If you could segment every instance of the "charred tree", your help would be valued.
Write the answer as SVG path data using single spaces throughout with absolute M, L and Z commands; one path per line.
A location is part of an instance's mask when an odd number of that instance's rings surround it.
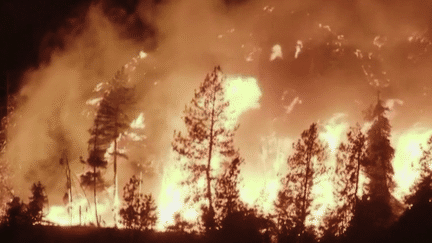
M 279 240 L 284 241 L 291 239 L 300 242 L 306 240 L 307 234 L 305 224 L 306 218 L 310 213 L 310 207 L 313 200 L 311 190 L 314 183 L 314 179 L 319 175 L 325 173 L 325 168 L 322 164 L 318 167 L 314 163 L 320 163 L 324 161 L 326 157 L 326 148 L 318 138 L 317 124 L 313 123 L 310 127 L 301 134 L 301 138 L 298 142 L 293 144 L 294 155 L 288 157 L 288 174 L 282 180 L 283 189 L 278 193 L 278 197 L 275 203 L 277 221 L 279 232 Z
M 204 208 L 204 223 L 207 230 L 214 229 L 215 225 L 214 196 L 213 187 L 214 189 L 214 169 L 212 164 L 215 159 L 215 155 L 218 154 L 228 158 L 234 156 L 236 152 L 233 145 L 233 141 L 234 133 L 237 127 L 231 129 L 227 127 L 226 109 L 229 105 L 224 96 L 224 83 L 225 79 L 221 71 L 220 67 L 215 67 L 212 73 L 207 75 L 204 81 L 200 86 L 189 106 L 186 106 L 183 119 L 186 125 L 187 132 L 184 136 L 181 132 L 174 131 L 174 140 L 172 144 L 174 151 L 189 161 L 184 165 L 184 169 L 190 171 L 192 175 L 183 183 L 192 186 L 196 186 L 198 180 L 205 175 L 206 185 L 206 189 L 197 191 L 194 199 L 195 203 L 204 197 L 208 202 L 208 206 Z
M 72 184 L 71 171 L 68 158 L 65 152 L 63 152 L 62 156 L 59 161 L 60 165 L 65 166 L 66 178 L 66 185 L 67 193 L 65 194 L 65 198 L 67 198 L 68 208 L 71 220 L 71 224 L 72 222 L 72 217 L 73 219 L 72 210 L 73 197 L 72 190 Z

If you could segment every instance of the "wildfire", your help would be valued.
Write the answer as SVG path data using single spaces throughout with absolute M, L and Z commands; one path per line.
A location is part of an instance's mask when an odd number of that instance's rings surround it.
M 95 224 L 95 218 L 94 205 L 83 195 L 79 195 L 73 198 L 73 202 L 63 206 L 61 205 L 52 205 L 48 210 L 45 220 L 61 226 L 93 225 Z M 104 227 L 114 227 L 113 212 L 113 204 L 112 195 L 113 187 L 110 187 L 109 189 L 102 193 L 101 197 L 98 199 L 97 208 L 98 214 Z
M 420 168 L 419 161 L 422 155 L 421 146 L 425 147 L 427 140 L 432 134 L 432 130 L 422 127 L 416 127 L 415 127 L 399 134 L 395 140 L 396 149 L 395 150 L 394 168 L 395 172 L 394 176 L 397 186 L 395 189 L 394 195 L 399 201 L 403 201 L 405 196 L 412 193 L 411 188 L 418 179 Z

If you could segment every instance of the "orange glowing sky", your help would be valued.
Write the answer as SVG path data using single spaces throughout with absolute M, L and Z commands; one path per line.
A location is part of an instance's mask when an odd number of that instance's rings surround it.
M 334 151 L 345 138 L 346 130 L 357 122 L 363 123 L 361 111 L 376 101 L 377 86 L 381 91 L 381 97 L 392 110 L 388 115 L 393 128 L 391 141 L 396 151 L 394 162 L 395 178 L 399 185 L 394 196 L 401 200 L 416 178 L 415 166 L 420 155 L 419 144 L 424 143 L 432 133 L 430 110 L 432 106 L 430 59 L 430 22 L 428 13 L 419 11 L 431 9 L 431 4 L 421 5 L 414 1 L 410 4 L 405 1 L 328 1 L 291 1 L 259 0 L 255 1 L 181 0 L 160 2 L 139 1 L 133 10 L 128 12 L 118 6 L 108 7 L 102 4 L 91 4 L 79 18 L 66 20 L 64 26 L 46 36 L 48 40 L 56 35 L 64 44 L 64 48 L 47 48 L 40 51 L 50 59 L 38 67 L 29 69 L 23 74 L 18 94 L 21 98 L 14 120 L 16 125 L 9 130 L 8 150 L 6 156 L 13 173 L 12 179 L 15 193 L 24 198 L 28 197 L 30 184 L 39 180 L 46 185 L 51 205 L 61 205 L 65 187 L 64 173 L 58 162 L 62 151 L 67 151 L 74 173 L 78 175 L 83 169 L 77 158 L 87 155 L 88 130 L 92 122 L 87 101 L 94 98 L 92 92 L 99 83 L 112 77 L 119 68 L 128 63 L 142 51 L 146 53 L 139 61 L 131 74 L 131 80 L 136 86 L 138 104 L 130 112 L 136 119 L 143 112 L 145 147 L 130 149 L 130 161 L 121 161 L 118 187 L 122 188 L 131 175 L 143 173 L 143 192 L 154 194 L 162 211 L 161 218 L 170 222 L 173 213 L 183 206 L 177 202 L 184 196 L 176 185 L 175 164 L 170 146 L 174 129 L 183 130 L 181 117 L 184 106 L 193 98 L 193 92 L 215 65 L 219 65 L 230 80 L 227 94 L 236 109 L 235 120 L 241 125 L 234 140 L 246 162 L 242 168 L 243 186 L 240 195 L 245 202 L 253 204 L 263 188 L 268 194 L 260 204 L 269 211 L 279 186 L 278 173 L 286 172 L 286 159 L 291 151 L 291 145 L 312 122 L 319 122 L 321 140 L 328 143 L 331 152 L 327 164 L 334 164 Z M 148 23 L 156 34 L 140 38 L 133 38 L 134 28 L 127 25 L 138 20 Z M 328 183 L 315 188 L 322 201 L 331 205 Z M 194 209 L 186 210 L 187 218 L 195 217 Z

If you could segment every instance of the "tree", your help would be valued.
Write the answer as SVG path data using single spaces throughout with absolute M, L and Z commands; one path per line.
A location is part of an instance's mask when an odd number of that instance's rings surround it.
M 85 188 L 93 188 L 93 193 L 95 212 L 96 224 L 99 228 L 100 225 L 97 210 L 97 194 L 96 192 L 101 190 L 104 188 L 105 184 L 100 171 L 102 168 L 106 168 L 107 162 L 100 156 L 100 152 L 96 149 L 96 144 L 93 149 L 94 150 L 90 150 L 90 155 L 86 161 L 81 160 L 81 162 L 89 165 L 94 171 L 88 171 L 80 176 L 80 181 L 81 185 Z M 92 143 L 97 144 L 97 139 Z M 95 137 L 97 137 L 97 132 L 95 132 Z
M 381 208 L 380 212 L 372 216 L 374 217 L 373 221 L 376 226 L 380 227 L 388 225 L 390 223 L 392 215 L 392 209 L 390 203 L 392 197 L 391 193 L 396 185 L 393 180 L 394 170 L 393 172 L 392 160 L 394 156 L 394 150 L 390 143 L 391 127 L 390 123 L 385 113 L 389 109 L 383 105 L 381 100 L 378 95 L 377 103 L 373 109 L 370 108 L 366 115 L 366 119 L 373 122 L 371 127 L 367 133 L 367 158 L 364 162 L 365 171 L 370 180 L 370 181 L 366 186 L 367 194 L 371 203 Z
M 212 73 L 207 75 L 203 83 L 201 83 L 199 90 L 195 90 L 195 95 L 189 106 L 186 106 L 183 119 L 187 128 L 187 132 L 185 136 L 180 132 L 174 131 L 174 140 L 172 144 L 174 150 L 182 157 L 188 160 L 184 165 L 184 169 L 191 172 L 189 178 L 186 179 L 183 184 L 189 185 L 195 189 L 194 201 L 196 202 L 204 198 L 208 201 L 208 206 L 203 207 L 204 211 L 203 218 L 207 230 L 214 229 L 215 225 L 214 196 L 213 188 L 215 187 L 214 178 L 214 165 L 217 155 L 221 155 L 226 158 L 231 158 L 236 152 L 234 148 L 233 141 L 234 133 L 238 126 L 232 129 L 227 128 L 227 119 L 226 109 L 229 105 L 224 96 L 224 83 L 225 79 L 219 66 L 215 67 Z M 206 185 L 204 189 L 197 188 L 197 181 L 205 175 Z
M 239 197 L 239 190 L 237 186 L 239 181 L 239 177 L 240 171 L 239 166 L 243 163 L 243 159 L 236 158 L 231 162 L 226 163 L 226 168 L 222 175 L 218 177 L 216 184 L 215 195 L 215 211 L 217 212 L 216 217 L 220 226 L 228 216 L 241 211 L 245 209 L 245 207 L 241 201 Z
M 2 217 L 1 224 L 2 226 L 15 227 L 20 226 L 31 225 L 31 221 L 27 213 L 27 205 L 23 203 L 19 197 L 15 196 L 14 196 L 12 200 L 6 204 L 6 214 Z
M 134 98 L 134 88 L 129 86 L 129 78 L 126 67 L 124 65 L 115 75 L 113 79 L 105 85 L 105 89 L 101 89 L 103 92 L 103 97 L 99 104 L 99 107 L 97 113 L 97 117 L 100 123 L 103 127 L 104 138 L 103 141 L 106 151 L 113 141 L 114 147 L 112 152 L 114 176 L 113 180 L 114 188 L 114 192 L 113 199 L 117 200 L 117 158 L 120 157 L 127 159 L 127 156 L 119 151 L 118 146 L 118 141 L 119 135 L 126 131 L 129 127 L 131 120 L 126 114 L 126 110 L 135 103 Z M 116 208 L 114 208 L 114 220 L 116 223 Z M 113 206 L 116 207 L 116 201 Z
M 94 195 L 96 219 L 98 226 L 96 195 L 97 184 L 102 185 L 103 181 L 99 170 L 106 167 L 108 163 L 105 158 L 105 153 L 113 141 L 114 147 L 112 154 L 114 167 L 114 194 L 113 198 L 117 199 L 117 156 L 128 157 L 118 151 L 117 142 L 119 135 L 125 131 L 129 126 L 130 121 L 124 110 L 134 103 L 134 88 L 129 86 L 129 79 L 126 67 L 125 65 L 121 70 L 117 72 L 112 80 L 108 82 L 99 84 L 96 90 L 101 94 L 102 98 L 97 98 L 95 103 L 97 108 L 93 126 L 89 131 L 91 135 L 89 142 L 89 157 L 86 163 L 93 167 L 93 172 L 88 172 L 81 177 L 81 181 L 86 184 L 93 182 Z M 114 213 L 114 220 L 116 223 L 116 213 Z
M 258 214 L 258 210 L 255 208 L 250 208 L 241 201 L 238 186 L 240 182 L 240 168 L 239 168 L 244 161 L 237 154 L 236 158 L 230 162 L 223 163 L 223 173 L 216 179 L 215 198 L 216 221 L 219 232 L 216 237 L 219 242 L 263 242 L 268 234 L 267 230 L 270 228 L 269 223 L 263 216 Z
M 43 214 L 43 210 L 44 206 L 48 204 L 48 199 L 45 191 L 45 187 L 42 185 L 40 181 L 37 183 L 33 184 L 31 189 L 32 195 L 29 199 L 28 209 L 27 212 L 33 224 L 40 224 L 42 220 Z
M 348 143 L 343 143 L 339 146 L 337 156 L 337 163 L 335 171 L 334 181 L 336 185 L 336 189 L 333 196 L 338 199 L 338 208 L 329 215 L 327 225 L 326 234 L 341 235 L 347 228 L 355 212 L 356 207 L 358 203 L 359 178 L 362 167 L 366 162 L 367 157 L 366 148 L 366 135 L 362 132 L 359 124 L 357 123 L 356 127 L 351 127 L 350 131 L 347 133 Z
M 193 227 L 194 225 L 186 221 L 182 218 L 181 214 L 177 212 L 177 213 L 174 214 L 174 225 L 171 225 L 167 227 L 167 230 L 170 231 L 184 233 L 187 231 L 190 231 Z
M 123 198 L 125 203 L 124 207 L 120 210 L 121 222 L 125 227 L 129 229 L 146 230 L 151 230 L 155 226 L 157 218 L 156 213 L 156 208 L 154 200 L 152 195 L 144 195 L 138 192 L 140 180 L 133 175 L 129 182 L 125 185 Z
M 307 234 L 305 224 L 306 218 L 310 213 L 311 204 L 313 200 L 311 190 L 314 183 L 314 179 L 319 175 L 325 172 L 324 166 L 320 165 L 318 171 L 315 163 L 322 163 L 326 157 L 326 148 L 318 138 L 317 124 L 313 123 L 310 127 L 301 134 L 301 138 L 297 143 L 293 143 L 293 147 L 295 151 L 293 155 L 288 158 L 288 164 L 289 172 L 282 180 L 283 188 L 279 191 L 277 199 L 275 203 L 277 221 L 279 232 L 279 241 L 285 241 L 292 238 L 305 242 Z
M 66 187 L 67 191 L 65 194 L 64 199 L 67 199 L 68 209 L 70 216 L 71 222 L 72 224 L 72 216 L 73 218 L 72 211 L 73 196 L 72 191 L 72 184 L 71 171 L 69 161 L 67 155 L 65 151 L 63 151 L 62 156 L 59 160 L 59 163 L 60 165 L 65 167 L 66 181 Z

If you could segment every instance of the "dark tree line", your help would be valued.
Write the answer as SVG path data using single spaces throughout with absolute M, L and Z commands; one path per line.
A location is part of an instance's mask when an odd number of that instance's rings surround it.
M 42 223 L 44 215 L 44 209 L 48 204 L 48 199 L 45 191 L 45 187 L 40 182 L 32 184 L 31 191 L 32 195 L 29 199 L 29 203 L 25 204 L 19 197 L 13 196 L 12 200 L 6 204 L 6 208 L 5 215 L 1 218 L 0 223 L 1 226 L 12 227 L 28 226 Z

